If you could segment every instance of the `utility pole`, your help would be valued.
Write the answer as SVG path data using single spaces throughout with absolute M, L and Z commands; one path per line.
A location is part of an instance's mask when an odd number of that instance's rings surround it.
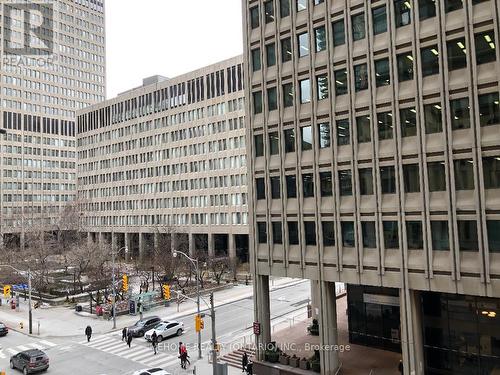
M 215 313 L 214 298 L 213 291 L 210 295 L 211 324 L 212 332 L 212 359 L 213 375 L 217 375 L 217 353 L 216 349 L 217 345 L 216 338 L 215 317 Z
M 29 303 L 29 334 L 32 334 L 32 278 L 30 269 L 28 269 L 28 287 L 29 299 L 28 297 Z

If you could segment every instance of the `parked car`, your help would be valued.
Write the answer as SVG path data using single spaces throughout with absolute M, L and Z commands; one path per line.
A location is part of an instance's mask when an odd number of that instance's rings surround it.
M 144 336 L 145 332 L 153 328 L 159 323 L 162 322 L 160 318 L 156 316 L 152 316 L 154 317 L 148 317 L 138 321 L 133 325 L 129 327 L 127 331 L 131 333 L 133 337 L 140 337 Z
M 151 341 L 151 337 L 154 331 L 157 334 L 158 342 L 160 342 L 166 338 L 174 335 L 179 336 L 183 333 L 184 327 L 184 323 L 172 320 L 173 321 L 164 321 L 155 326 L 154 328 L 146 332 L 144 336 L 147 341 Z
M 42 351 L 38 349 L 32 349 L 17 353 L 10 358 L 10 369 L 18 369 L 22 371 L 24 375 L 26 375 L 42 371 L 46 371 L 49 367 L 49 359 L 47 355 Z
M 150 369 L 145 369 L 139 370 L 134 372 L 133 375 L 171 375 L 170 373 L 160 368 L 154 368 Z
M 4 323 L 0 322 L 0 336 L 4 336 L 7 335 L 8 331 L 8 329 L 6 325 Z

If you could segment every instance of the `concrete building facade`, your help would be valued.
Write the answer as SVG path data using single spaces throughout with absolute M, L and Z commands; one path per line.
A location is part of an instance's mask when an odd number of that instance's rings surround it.
M 1 44 L 0 48 L 1 64 L 0 87 L 0 127 L 7 132 L 1 138 L 0 199 L 0 233 L 6 242 L 12 240 L 18 243 L 25 230 L 39 228 L 49 231 L 60 226 L 60 212 L 75 199 L 76 191 L 76 110 L 105 99 L 105 29 L 104 2 L 99 0 L 57 0 L 27 2 L 5 1 L 0 6 Z
M 441 1 L 283 0 L 243 0 L 244 58 L 246 84 L 249 193 L 250 253 L 256 281 L 256 320 L 262 324 L 259 344 L 271 341 L 268 276 L 310 278 L 318 290 L 314 293 L 319 309 L 321 344 L 337 344 L 334 282 L 345 282 L 361 300 L 348 302 L 352 314 L 358 303 L 399 307 L 400 324 L 387 339 L 399 342 L 406 374 L 487 373 L 500 365 L 495 337 L 500 331 L 497 315 L 500 299 L 500 207 L 499 4 L 496 0 Z M 321 351 L 322 374 L 335 374 L 339 364 L 336 351 Z M 367 324 L 354 334 L 370 337 Z M 469 337 L 469 348 L 462 338 Z
M 246 160 L 243 77 L 242 57 L 240 56 L 173 78 L 157 76 L 145 79 L 143 86 L 123 93 L 117 97 L 84 109 L 78 113 L 77 143 L 78 155 L 78 195 L 83 217 L 82 230 L 87 232 L 93 240 L 105 238 L 116 246 L 126 246 L 134 253 L 140 256 L 159 246 L 185 246 L 192 256 L 199 250 L 207 251 L 210 257 L 226 255 L 246 261 L 248 245 Z

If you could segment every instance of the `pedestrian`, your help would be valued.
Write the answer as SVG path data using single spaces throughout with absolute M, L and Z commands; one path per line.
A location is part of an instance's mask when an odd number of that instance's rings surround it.
M 127 335 L 127 329 L 125 326 L 122 331 L 122 341 L 125 341 L 126 343 Z
M 183 348 L 182 353 L 184 364 L 184 369 L 186 369 L 186 361 L 190 366 L 190 362 L 188 358 L 190 358 L 188 354 L 187 349 L 185 345 L 186 344 L 183 344 Z
M 404 361 L 400 360 L 398 365 L 398 369 L 400 374 L 404 374 L 404 371 L 403 362 Z
M 132 337 L 132 333 L 130 332 L 128 332 L 127 337 L 127 344 L 129 348 L 131 347 Z
M 158 354 L 157 353 L 158 337 L 156 333 L 156 331 L 154 331 L 151 337 L 152 344 L 154 352 L 154 355 Z
M 90 325 L 88 325 L 85 330 L 85 334 L 87 337 L 87 341 L 90 342 L 91 337 L 92 333 L 92 329 Z
M 246 368 L 248 364 L 248 356 L 245 350 L 242 357 L 242 372 L 245 372 Z

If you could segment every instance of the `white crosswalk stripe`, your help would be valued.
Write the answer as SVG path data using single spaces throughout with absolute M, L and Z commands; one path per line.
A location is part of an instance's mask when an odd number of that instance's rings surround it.
M 4 359 L 20 352 L 32 349 L 38 349 L 42 350 L 51 348 L 59 345 L 47 340 L 38 340 L 33 342 L 29 342 L 22 345 L 19 345 L 8 348 L 4 348 L 0 349 L 0 359 Z

